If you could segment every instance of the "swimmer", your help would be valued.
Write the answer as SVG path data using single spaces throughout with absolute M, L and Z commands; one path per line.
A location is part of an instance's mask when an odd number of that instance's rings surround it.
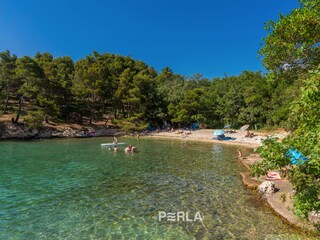
M 130 144 L 126 149 L 125 147 L 125 152 L 128 153 L 128 152 L 132 152 L 132 146 Z
M 137 151 L 136 147 L 132 146 L 134 145 L 129 145 L 126 149 L 125 147 L 125 151 L 126 153 L 131 152 L 136 152 Z
M 118 147 L 116 145 L 114 148 L 114 152 L 118 152 Z

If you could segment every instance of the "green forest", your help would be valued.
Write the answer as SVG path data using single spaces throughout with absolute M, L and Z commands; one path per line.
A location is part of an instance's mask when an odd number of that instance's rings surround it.
M 284 125 L 287 118 L 288 109 L 285 103 L 289 102 L 279 98 L 280 93 L 290 87 L 290 83 L 282 82 L 271 82 L 259 72 L 244 71 L 241 75 L 210 80 L 204 78 L 199 74 L 188 77 L 173 73 L 169 67 L 164 68 L 160 73 L 145 63 L 131 58 L 107 53 L 101 54 L 95 52 L 75 62 L 69 57 L 61 57 L 55 58 L 49 53 L 38 53 L 33 57 L 26 56 L 19 58 L 7 51 L 0 53 L 1 61 L 1 90 L 2 114 L 15 113 L 14 122 L 19 122 L 21 115 L 31 123 L 36 124 L 44 121 L 73 122 L 82 123 L 84 117 L 91 121 L 110 115 L 114 122 L 130 130 L 143 129 L 149 124 L 157 127 L 163 125 L 163 121 L 171 122 L 173 125 L 185 127 L 193 123 L 203 124 L 210 128 L 220 127 L 227 123 L 236 126 L 244 123 L 274 125 Z M 290 98 L 294 96 L 286 96 Z
M 36 53 L 34 57 L 27 56 L 19 57 L 9 51 L 0 52 L 0 87 L 1 115 L 12 114 L 12 123 L 19 123 L 22 117 L 29 124 L 39 126 L 43 121 L 81 123 L 86 119 L 89 124 L 99 119 L 106 118 L 127 131 L 144 129 L 149 125 L 161 128 L 165 120 L 177 127 L 188 127 L 194 122 L 209 128 L 219 128 L 229 124 L 236 128 L 244 124 L 256 125 L 264 128 L 281 127 L 293 133 L 281 143 L 270 138 L 261 149 L 261 154 L 265 159 L 262 164 L 255 166 L 255 175 L 263 174 L 269 169 L 279 169 L 290 164 L 289 159 L 285 157 L 285 153 L 290 146 L 296 148 L 309 158 L 307 162 L 290 170 L 289 176 L 296 189 L 295 201 L 296 213 L 305 217 L 312 211 L 320 211 L 320 74 L 320 1 L 300 0 L 300 7 L 285 16 L 281 15 L 277 21 L 270 21 L 265 24 L 266 34 L 259 53 L 267 73 L 244 71 L 238 76 L 226 76 L 222 78 L 206 79 L 200 74 L 185 76 L 175 73 L 168 67 L 159 72 L 145 63 L 127 56 L 96 52 L 76 61 L 67 56 L 54 58 L 50 53 Z

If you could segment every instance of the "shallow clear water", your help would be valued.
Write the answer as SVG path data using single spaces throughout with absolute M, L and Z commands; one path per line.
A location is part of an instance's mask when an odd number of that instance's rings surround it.
M 286 236 L 294 231 L 259 202 L 254 193 L 244 188 L 238 175 L 243 168 L 235 159 L 236 147 L 215 144 L 165 140 L 135 139 L 120 139 L 135 144 L 141 152 L 133 154 L 125 154 L 122 147 L 117 154 L 100 147 L 100 143 L 113 142 L 111 138 L 95 138 L 91 139 L 51 140 L 24 142 L 0 142 L 0 239 L 267 239 L 276 239 L 280 236 Z M 197 211 L 204 221 L 189 222 L 181 221 L 172 222 L 158 219 L 159 211 L 170 212 L 187 211 L 191 220 Z

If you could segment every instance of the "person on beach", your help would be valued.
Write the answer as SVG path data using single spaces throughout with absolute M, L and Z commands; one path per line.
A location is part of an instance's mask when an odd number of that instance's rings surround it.
M 248 130 L 247 129 L 244 137 L 248 138 L 252 138 L 254 135 L 254 133 L 252 133 Z
M 240 159 L 244 158 L 243 157 L 243 155 L 240 149 L 238 149 L 238 154 L 237 158 Z

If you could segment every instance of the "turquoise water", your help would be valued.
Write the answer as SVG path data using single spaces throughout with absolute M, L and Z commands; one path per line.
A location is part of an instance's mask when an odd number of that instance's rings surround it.
M 292 229 L 261 204 L 254 193 L 244 188 L 238 175 L 243 168 L 235 159 L 236 147 L 205 143 L 197 143 L 181 141 L 141 139 L 120 139 L 137 146 L 140 152 L 133 154 L 125 154 L 122 148 L 116 153 L 100 147 L 100 143 L 113 142 L 111 138 L 94 138 L 88 139 L 50 140 L 23 142 L 1 142 L 0 179 L 0 239 L 267 239 L 272 239 L 292 233 Z M 202 221 L 190 222 L 181 221 L 171 222 L 163 218 L 160 222 L 158 218 L 159 211 L 170 212 L 189 212 L 191 220 L 197 211 L 201 214 Z

